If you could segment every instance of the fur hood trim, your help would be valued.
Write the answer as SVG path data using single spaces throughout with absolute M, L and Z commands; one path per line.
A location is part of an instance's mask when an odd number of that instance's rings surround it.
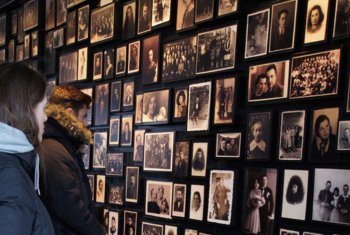
M 52 118 L 56 120 L 66 131 L 68 135 L 76 140 L 81 143 L 86 144 L 91 144 L 92 142 L 92 134 L 90 130 L 85 127 L 82 123 L 77 120 L 76 116 L 66 111 L 66 110 L 63 106 L 59 105 L 52 104 L 48 104 L 45 110 L 47 116 Z

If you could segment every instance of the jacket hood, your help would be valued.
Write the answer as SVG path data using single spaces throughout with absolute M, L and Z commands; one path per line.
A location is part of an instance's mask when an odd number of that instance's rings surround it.
M 0 152 L 3 152 L 13 154 L 24 153 L 32 151 L 34 148 L 33 146 L 28 140 L 23 132 L 6 124 L 0 122 Z
M 67 135 L 71 138 L 78 142 L 80 144 L 91 144 L 92 142 L 92 135 L 91 131 L 84 126 L 76 117 L 76 116 L 66 110 L 63 106 L 59 105 L 52 104 L 48 104 L 45 111 L 46 111 L 47 116 L 52 118 L 58 122 L 62 127 Z

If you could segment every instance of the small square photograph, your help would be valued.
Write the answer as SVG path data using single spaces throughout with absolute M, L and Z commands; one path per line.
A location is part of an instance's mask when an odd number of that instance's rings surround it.
M 115 58 L 114 54 L 114 50 L 115 49 L 111 48 L 104 51 L 104 77 L 105 79 L 109 79 L 113 77 L 114 73 L 114 58 Z
M 55 49 L 63 46 L 64 44 L 64 29 L 63 27 L 58 29 L 53 32 L 53 48 L 55 48 Z
M 292 60 L 290 84 L 290 88 L 289 95 L 290 99 L 295 99 L 315 97 L 330 96 L 338 94 L 338 81 L 340 65 L 341 49 L 336 49 L 332 50 L 326 51 L 295 57 L 293 57 Z
M 189 29 L 193 28 L 195 25 L 195 1 L 197 0 L 188 0 L 186 1 L 178 1 L 177 4 L 177 12 L 176 29 L 177 31 Z
M 30 53 L 31 49 L 30 44 L 30 34 L 26 34 L 24 37 L 24 59 L 26 59 L 30 58 Z
M 140 62 L 140 41 L 135 41 L 137 42 L 130 43 L 128 46 L 128 74 L 136 73 L 139 72 Z
M 297 7 L 297 0 L 290 0 L 272 5 L 271 25 L 269 47 L 269 52 L 275 52 L 294 48 L 295 32 L 296 19 Z
M 159 45 L 160 37 L 161 36 L 157 35 L 145 39 L 143 40 L 142 55 L 143 55 L 142 60 L 142 78 L 143 84 L 152 84 L 158 82 L 159 60 Z
M 84 145 L 83 149 L 82 150 L 83 155 L 82 156 L 83 161 L 84 165 L 84 169 L 89 170 L 90 166 L 90 145 Z
M 250 168 L 245 171 L 245 194 L 243 201 L 245 203 L 243 226 L 245 232 L 255 234 L 274 234 L 275 207 L 276 203 L 277 178 L 278 174 L 277 169 L 269 168 Z
M 88 47 L 85 47 L 78 50 L 78 78 L 77 76 L 78 81 L 85 80 L 87 79 L 87 75 L 88 55 Z
M 86 119 L 86 124 L 87 126 L 91 126 L 92 124 L 92 106 L 88 107 Z M 93 88 L 84 88 L 86 89 L 81 89 L 82 92 L 90 96 L 91 98 L 93 93 Z
M 175 226 L 165 225 L 165 230 L 164 234 L 167 235 L 177 235 L 177 227 Z
M 218 79 L 216 80 L 215 91 L 215 103 L 214 124 L 229 124 L 233 123 L 234 112 L 235 104 L 235 85 L 236 79 L 237 78 L 233 77 L 232 78 Z
M 116 75 L 125 75 L 126 71 L 126 62 L 127 50 L 126 46 L 121 46 L 123 47 L 118 47 L 116 50 Z
M 303 160 L 303 148 L 305 137 L 305 128 L 306 110 L 294 110 L 292 111 L 286 111 L 281 113 L 280 118 L 279 148 L 279 157 L 278 155 L 279 160 Z
M 138 29 L 137 33 L 140 34 L 145 33 L 151 31 L 152 10 L 152 0 L 138 0 L 139 4 L 138 5 Z
M 75 51 L 73 52 L 64 54 L 60 56 L 59 67 L 59 84 L 62 84 L 76 81 L 77 79 L 77 73 L 78 55 L 77 51 Z
M 195 8 L 195 23 L 201 23 L 201 22 L 213 19 L 214 11 L 214 0 L 194 0 L 196 1 Z
M 170 21 L 171 11 L 172 0 L 151 0 L 153 1 L 152 4 L 153 4 L 152 9 L 152 27 L 171 22 Z
M 219 17 L 224 16 L 235 13 L 237 10 L 238 0 L 219 0 L 218 3 L 218 10 L 217 14 Z
M 23 10 L 23 8 L 19 8 L 17 12 L 18 14 L 18 20 L 17 24 L 18 22 L 17 35 L 17 42 L 19 43 L 23 43 L 24 37 L 24 31 L 23 27 L 24 25 L 23 20 L 24 18 L 23 13 L 24 15 Z M 0 31 L 1 33 L 1 28 Z M 1 25 L 3 25 L 2 23 Z M 1 35 L 0 37 L 1 39 Z M 1 46 L 1 42 L 0 44 Z
M 24 31 L 26 31 L 33 28 L 38 26 L 38 0 L 32 0 L 30 1 L 25 3 L 24 6 L 24 19 L 23 21 Z
M 231 223 L 232 206 L 234 181 L 234 172 L 225 170 L 210 170 L 210 181 L 208 209 L 207 220 L 214 223 L 230 225 Z
M 187 229 L 186 227 L 185 231 L 185 235 L 197 235 L 198 233 L 198 231 L 193 229 Z
M 142 233 L 140 234 L 150 234 L 159 235 L 163 235 L 163 225 L 159 224 L 155 224 L 146 222 L 142 222 Z
M 94 189 L 95 185 L 94 187 L 95 183 L 95 179 L 94 175 L 89 175 L 88 173 L 87 177 L 88 177 L 90 189 L 92 197 L 92 201 L 94 201 L 94 196 L 95 190 L 94 192 L 95 187 Z
M 263 113 L 250 113 L 248 118 L 247 143 L 247 160 L 268 160 L 270 151 L 270 138 L 271 120 L 271 112 L 265 112 Z
M 106 180 L 105 175 L 97 175 L 96 183 L 97 181 L 96 190 L 96 194 L 95 199 L 96 197 L 96 202 L 103 203 L 105 202 L 105 188 Z
M 66 0 L 56 0 L 56 26 L 58 26 L 66 22 L 67 20 L 67 9 Z
M 350 170 L 346 169 L 338 169 L 316 168 L 315 171 L 313 200 L 312 213 L 312 220 L 338 224 L 349 225 L 350 223 L 350 211 L 349 207 L 350 203 L 349 190 L 349 186 Z
M 174 176 L 177 177 L 187 177 L 188 175 L 189 158 L 189 154 L 190 150 L 189 141 L 177 141 L 175 145 L 175 151 L 174 170 Z
M 259 56 L 266 55 L 267 51 L 267 47 L 269 28 L 270 9 L 266 9 L 261 11 L 252 13 L 247 16 L 246 38 L 245 59 L 251 58 Z
M 136 95 L 135 114 L 135 124 L 140 124 L 142 123 L 143 109 L 143 93 L 139 94 Z
M 75 43 L 76 39 L 76 11 L 70 11 L 69 13 L 68 11 L 67 18 L 66 41 L 66 45 L 69 45 Z
M 122 117 L 121 135 L 121 137 L 120 142 L 121 146 L 132 146 L 133 125 L 133 116 L 131 115 L 125 115 L 123 116 Z
M 21 45 L 17 45 L 16 48 L 16 61 L 18 61 L 16 62 L 23 61 L 23 58 L 24 54 L 23 56 L 24 51 L 23 51 L 24 49 L 23 44 L 19 44 Z
M 141 162 L 143 161 L 144 151 L 144 138 L 145 130 L 135 130 L 134 133 L 134 143 L 133 160 L 135 162 Z
M 167 90 L 162 90 L 150 92 L 147 92 L 143 94 L 143 106 L 142 110 L 143 114 L 142 117 L 142 123 L 145 124 L 161 124 L 168 123 L 169 119 L 169 89 L 165 89 Z
M 136 1 L 134 0 L 128 2 L 123 5 L 123 17 L 122 30 L 121 35 L 122 39 L 127 39 L 131 38 L 135 36 L 136 26 L 135 22 L 136 20 Z
M 298 170 L 292 169 L 294 170 L 285 169 L 284 172 L 283 195 L 282 204 L 282 210 L 281 217 L 290 219 L 301 220 L 305 221 L 306 215 L 306 211 L 308 188 L 308 177 L 309 173 L 308 170 Z
M 336 153 L 337 141 L 337 127 L 339 115 L 339 107 L 331 107 L 333 108 L 328 108 L 313 110 L 312 116 L 311 135 L 311 143 L 309 155 L 313 161 L 328 162 L 332 162 L 337 161 L 338 157 Z
M 173 193 L 173 197 L 174 203 L 173 207 L 172 216 L 181 217 L 185 217 L 186 205 L 186 195 L 187 195 L 186 191 L 187 187 L 186 184 L 174 184 Z
M 118 116 L 112 116 L 110 117 L 109 128 L 109 140 L 108 145 L 111 146 L 118 146 L 119 144 L 120 121 L 120 117 Z
M 77 34 L 77 41 L 81 41 L 89 38 L 89 14 L 90 13 L 89 8 L 89 4 L 78 9 Z
M 109 211 L 108 229 L 108 234 L 118 234 L 119 228 L 119 212 L 113 211 Z
M 126 176 L 125 178 L 126 182 L 125 186 L 126 185 L 125 201 L 128 202 L 137 203 L 138 201 L 138 197 L 139 177 L 139 168 L 137 167 L 133 167 L 127 166 L 126 169 Z
M 240 156 L 241 137 L 241 133 L 217 133 L 216 138 L 216 157 L 219 158 L 239 158 Z
M 121 81 L 118 81 L 111 83 L 111 89 L 110 106 L 110 110 L 111 112 L 115 112 L 120 111 L 121 100 L 122 96 L 121 87 Z
M 191 184 L 190 202 L 190 206 L 189 219 L 197 220 L 199 221 L 203 221 L 204 200 L 204 185 L 201 185 Z
M 123 230 L 124 228 L 124 233 L 122 233 L 126 235 L 129 234 L 136 235 L 137 233 L 137 223 L 138 221 L 137 216 L 137 212 L 132 211 L 124 210 L 124 225 Z
M 208 143 L 206 142 L 194 142 L 192 146 L 192 161 L 191 176 L 204 177 L 206 176 L 207 161 L 208 147 Z
M 145 208 L 145 214 L 157 217 L 171 219 L 172 203 L 172 195 L 173 183 L 171 182 L 157 181 L 147 180 L 146 183 L 146 196 L 145 201 L 147 202 Z
M 144 171 L 154 171 L 171 172 L 173 168 L 173 162 L 174 142 L 175 132 L 158 132 L 156 133 L 145 133 L 144 140 L 145 138 L 144 155 L 144 162 L 143 167 Z
M 45 6 L 45 30 L 49 30 L 55 27 L 55 0 L 46 0 Z
M 179 87 L 175 88 L 174 97 L 174 110 L 173 121 L 185 121 L 187 117 L 188 95 L 188 88 L 177 88 Z
M 18 22 L 17 13 L 15 12 L 11 14 L 11 35 L 16 35 L 17 33 L 18 26 Z
M 90 43 L 94 43 L 99 42 L 113 38 L 114 34 L 114 24 L 115 18 L 114 14 L 115 10 L 115 3 L 102 7 L 99 8 L 91 11 L 90 32 Z
M 119 205 L 123 205 L 123 202 L 124 188 L 123 184 L 119 182 L 114 180 L 113 178 L 109 178 L 107 182 L 108 190 L 108 196 L 107 196 L 109 205 L 110 204 Z
M 56 50 L 54 50 L 54 44 L 53 35 L 53 31 L 50 31 L 46 33 L 45 38 L 45 49 L 44 53 L 45 67 L 45 74 L 53 74 L 55 73 L 56 61 Z M 29 55 L 26 56 L 29 57 Z
M 122 176 L 123 174 L 123 153 L 108 153 L 107 156 L 106 171 L 106 175 L 111 175 Z
M 1 16 L 0 14 L 0 46 L 5 45 L 6 41 L 6 14 L 2 14 Z
M 340 120 L 338 126 L 338 139 L 337 150 L 342 151 L 349 151 L 350 149 L 350 121 L 348 120 Z
M 297 235 L 301 234 L 297 231 L 289 230 L 281 228 L 280 231 L 280 233 L 278 234 L 283 235 Z
M 97 80 L 102 78 L 102 65 L 103 61 L 102 52 L 96 52 L 98 53 L 94 53 L 93 60 L 93 80 Z
M 304 44 L 314 43 L 316 42 L 325 41 L 326 39 L 327 24 L 328 18 L 329 4 L 329 0 L 308 0 L 307 7 L 307 12 L 305 30 Z
M 335 15 L 333 33 L 333 37 L 336 38 L 341 38 L 346 37 L 350 35 L 350 25 L 348 20 L 350 16 L 350 2 L 347 0 L 337 0 L 336 2 Z
M 288 90 L 289 66 L 289 60 L 284 60 L 286 61 L 282 61 L 266 64 L 251 66 L 249 70 L 248 95 L 248 102 L 259 102 L 273 100 L 281 100 L 287 98 Z
M 187 131 L 208 131 L 209 129 L 210 108 L 211 92 L 211 81 L 206 82 L 195 84 L 191 84 L 189 87 L 189 100 L 187 120 Z
M 98 85 L 95 87 L 94 110 L 94 125 L 97 126 L 108 125 L 108 121 L 109 103 L 109 85 L 107 82 L 106 84 L 102 84 Z
M 107 132 L 96 132 L 94 133 L 93 146 L 93 168 L 98 169 L 104 169 L 106 165 L 107 145 Z
M 128 110 L 133 108 L 134 104 L 134 81 L 125 81 L 123 85 L 123 109 L 125 109 L 127 108 Z
M 205 74 L 213 72 L 226 70 L 233 69 L 235 66 L 236 42 L 237 32 L 237 24 L 213 30 L 198 34 L 198 41 L 197 60 L 196 75 Z

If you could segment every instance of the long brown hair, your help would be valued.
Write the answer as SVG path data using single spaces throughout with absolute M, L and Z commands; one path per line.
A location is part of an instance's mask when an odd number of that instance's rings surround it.
M 15 128 L 20 130 L 24 133 L 31 144 L 36 147 L 39 145 L 38 134 L 39 131 L 34 112 L 35 107 L 42 101 L 45 95 L 46 87 L 46 83 L 44 79 L 41 75 L 24 65 L 16 63 L 4 63 L 0 65 L 0 121 Z

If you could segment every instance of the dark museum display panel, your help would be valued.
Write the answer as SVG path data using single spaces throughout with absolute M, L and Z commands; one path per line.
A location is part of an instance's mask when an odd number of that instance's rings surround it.
M 88 123 L 94 134 L 93 145 L 87 146 L 84 160 L 99 218 L 108 228 L 108 234 L 265 234 L 350 234 L 350 198 L 349 194 L 350 174 L 350 123 L 349 74 L 350 0 L 286 0 L 282 1 L 254 0 L 145 0 L 118 1 L 106 0 L 95 1 L 77 0 L 16 0 L 0 9 L 0 61 L 21 61 L 45 75 L 49 84 L 48 95 L 56 84 L 74 84 L 94 98 L 94 104 L 89 113 Z

